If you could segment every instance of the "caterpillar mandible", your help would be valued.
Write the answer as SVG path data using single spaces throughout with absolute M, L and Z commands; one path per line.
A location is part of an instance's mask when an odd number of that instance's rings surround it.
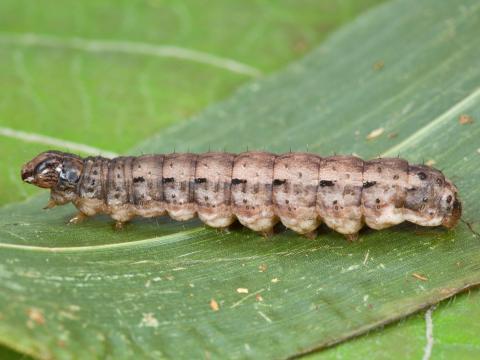
M 349 240 L 355 240 L 364 224 L 373 229 L 382 229 L 407 221 L 420 225 L 454 227 L 460 219 L 462 209 L 457 189 L 440 171 L 425 165 L 411 165 L 401 158 L 382 158 L 366 161 L 354 156 L 339 156 L 321 157 L 315 154 L 295 152 L 277 155 L 266 152 L 246 152 L 238 154 L 211 152 L 201 154 L 181 153 L 118 157 L 111 159 L 98 156 L 82 158 L 77 155 L 55 151 L 46 151 L 23 166 L 21 176 L 24 181 L 51 190 L 51 197 L 46 209 L 72 202 L 80 212 L 70 221 L 75 223 L 99 213 L 106 213 L 114 219 L 118 228 L 135 216 L 152 217 L 167 214 L 175 220 L 188 220 L 197 215 L 206 225 L 217 228 L 226 228 L 237 219 L 246 227 L 266 235 L 271 234 L 275 224 L 280 221 L 288 228 L 312 238 L 322 221 L 330 228 L 345 235 Z

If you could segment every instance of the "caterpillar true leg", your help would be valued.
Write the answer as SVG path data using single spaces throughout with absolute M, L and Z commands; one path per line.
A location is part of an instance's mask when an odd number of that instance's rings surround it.
M 46 206 L 43 207 L 44 210 L 51 209 L 57 206 L 57 203 L 52 199 L 50 199 L 46 205 Z
M 84 213 L 80 211 L 78 213 L 70 219 L 69 219 L 68 223 L 71 224 L 78 224 L 84 221 L 84 220 L 89 216 Z

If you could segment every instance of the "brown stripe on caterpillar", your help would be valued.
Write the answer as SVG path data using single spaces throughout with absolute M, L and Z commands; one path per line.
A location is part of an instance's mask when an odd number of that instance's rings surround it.
M 333 156 L 323 158 L 311 153 L 291 153 L 280 155 L 263 152 L 249 152 L 238 154 L 221 153 L 148 155 L 108 159 L 101 157 L 90 157 L 83 159 L 75 155 L 53 151 L 48 151 L 37 156 L 22 167 L 22 180 L 51 190 L 51 199 L 47 207 L 72 202 L 80 211 L 75 220 L 101 213 L 109 214 L 119 225 L 136 216 L 150 217 L 168 214 L 176 220 L 186 220 L 198 215 L 203 222 L 212 227 L 227 227 L 237 219 L 244 225 L 267 235 L 278 221 L 298 233 L 312 236 L 322 221 L 329 227 L 353 240 L 364 224 L 374 229 L 383 229 L 406 220 L 420 225 L 454 227 L 461 216 L 461 205 L 456 187 L 436 169 L 422 165 L 409 165 L 406 160 L 385 158 L 365 161 L 353 156 Z

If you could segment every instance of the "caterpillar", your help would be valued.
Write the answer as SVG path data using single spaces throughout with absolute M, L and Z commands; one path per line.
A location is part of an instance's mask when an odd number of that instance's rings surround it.
M 280 221 L 288 228 L 307 237 L 316 237 L 316 230 L 322 221 L 330 228 L 344 235 L 351 241 L 357 239 L 359 230 L 366 224 L 370 228 L 379 230 L 407 221 L 423 226 L 440 226 L 453 229 L 461 217 L 462 208 L 455 185 L 438 170 L 425 165 L 411 165 L 401 158 L 380 158 L 366 161 L 354 156 L 339 156 L 321 157 L 315 154 L 295 152 L 277 155 L 266 152 L 246 152 L 238 154 L 211 152 L 201 154 L 181 153 L 118 157 L 111 159 L 98 156 L 82 158 L 76 155 L 57 151 L 47 151 L 40 154 L 22 167 L 21 176 L 23 181 L 52 190 L 46 209 L 72 202 L 80 212 L 69 221 L 75 223 L 99 213 L 105 213 L 115 220 L 118 228 L 135 216 L 150 217 L 168 214 L 171 218 L 181 221 L 191 219 L 196 215 L 207 225 L 216 228 L 226 228 L 236 220 L 248 228 L 265 235 L 271 234 L 275 224 Z

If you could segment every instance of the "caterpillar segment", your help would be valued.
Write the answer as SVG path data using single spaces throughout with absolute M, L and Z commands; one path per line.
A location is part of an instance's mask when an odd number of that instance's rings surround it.
M 80 212 L 70 220 L 75 223 L 99 213 L 109 214 L 119 227 L 136 216 L 149 217 L 168 215 L 173 219 L 183 221 L 198 216 L 206 225 L 216 228 L 226 228 L 238 219 L 242 225 L 268 236 L 279 221 L 288 228 L 307 237 L 315 237 L 318 226 L 323 222 L 330 228 L 344 235 L 354 241 L 363 225 L 379 230 L 407 221 L 424 226 L 440 226 L 454 228 L 461 216 L 461 204 L 456 186 L 438 170 L 424 165 L 410 165 L 406 160 L 395 158 L 383 158 L 366 161 L 354 156 L 338 156 L 322 157 L 309 153 L 290 153 L 278 155 L 265 152 L 247 152 L 239 154 L 210 152 L 202 154 L 182 153 L 119 157 L 112 159 L 97 157 L 81 158 L 75 155 L 56 151 L 46 151 L 22 166 L 21 176 L 24 181 L 52 191 L 47 208 L 72 202 Z

